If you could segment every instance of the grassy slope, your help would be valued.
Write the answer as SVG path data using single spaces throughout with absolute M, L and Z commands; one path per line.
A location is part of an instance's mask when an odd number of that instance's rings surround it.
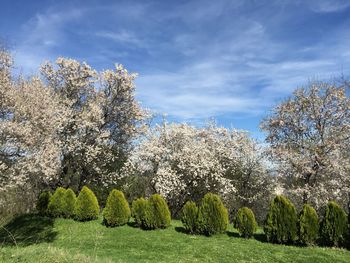
M 4 241 L 4 237 L 8 235 L 5 230 L 0 231 L 0 262 L 116 262 L 350 262 L 350 251 L 339 249 L 312 247 L 307 248 L 269 244 L 264 242 L 262 233 L 255 236 L 258 240 L 247 240 L 237 237 L 237 233 L 230 228 L 228 233 L 211 237 L 199 236 L 193 236 L 182 233 L 181 223 L 173 220 L 171 228 L 165 230 L 145 231 L 129 226 L 114 228 L 107 228 L 101 225 L 101 220 L 81 223 L 70 220 L 60 219 L 53 221 L 47 218 L 32 216 L 24 216 L 5 228 L 15 236 Z M 13 244 L 16 239 L 17 246 Z

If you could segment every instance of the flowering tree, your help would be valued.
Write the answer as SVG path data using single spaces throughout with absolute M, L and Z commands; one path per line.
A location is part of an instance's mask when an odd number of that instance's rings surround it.
M 350 122 L 350 99 L 346 94 L 345 86 L 337 86 L 322 82 L 315 82 L 304 88 L 297 89 L 290 98 L 276 107 L 271 114 L 262 122 L 261 126 L 267 133 L 267 142 L 271 144 L 270 154 L 277 163 L 282 185 L 287 193 L 301 199 L 304 203 L 311 202 L 318 208 L 329 200 L 338 199 L 346 202 L 350 188 L 349 179 L 350 164 L 349 154 Z
M 276 184 L 275 182 L 275 178 L 272 172 L 271 166 L 266 157 L 266 146 L 259 145 L 257 142 L 243 133 L 241 137 L 238 139 L 237 158 L 233 159 L 234 164 L 226 173 L 227 177 L 231 179 L 235 187 L 236 191 L 235 195 L 233 197 L 231 202 L 236 210 L 243 207 L 248 207 L 252 209 L 259 223 L 264 222 L 269 205 L 271 199 L 275 193 Z
M 139 123 L 144 118 L 144 113 L 140 108 L 134 97 L 134 80 L 137 74 L 129 74 L 121 65 L 117 66 L 115 71 L 107 70 L 98 74 L 85 63 L 81 64 L 74 60 L 58 58 L 57 63 L 57 71 L 49 62 L 42 67 L 42 72 L 50 87 L 56 91 L 71 110 L 70 121 L 65 127 L 65 134 L 68 145 L 64 146 L 63 163 L 63 174 L 77 174 L 81 182 L 95 178 L 102 179 L 93 175 L 100 174 L 104 176 L 103 180 L 104 184 L 113 177 L 112 174 L 119 170 L 131 145 L 131 141 L 138 132 Z M 97 81 L 100 85 L 98 91 L 94 88 Z
M 79 189 L 83 184 L 96 181 L 110 184 L 130 149 L 131 141 L 137 134 L 145 116 L 144 112 L 139 106 L 134 97 L 135 87 L 133 83 L 136 75 L 130 74 L 119 64 L 115 70 L 108 70 L 98 73 L 85 63 L 80 63 L 72 59 L 58 58 L 55 66 L 50 63 L 44 64 L 41 69 L 43 79 L 35 77 L 25 81 L 21 76 L 18 81 L 11 78 L 11 58 L 7 52 L 1 51 L 0 56 L 0 171 L 2 185 L 22 184 L 28 181 L 43 184 L 54 183 L 60 180 L 62 184 L 70 185 L 75 184 Z
M 198 128 L 185 124 L 168 124 L 164 121 L 163 125 L 157 125 L 149 131 L 132 153 L 124 168 L 124 172 L 126 176 L 134 175 L 148 178 L 148 194 L 156 192 L 164 196 L 175 214 L 181 209 L 185 202 L 189 200 L 199 201 L 207 192 L 219 193 L 229 203 L 233 203 L 237 206 L 245 204 L 251 204 L 263 197 L 263 193 L 271 187 L 263 160 L 257 144 L 243 132 L 218 127 L 212 124 L 204 128 Z

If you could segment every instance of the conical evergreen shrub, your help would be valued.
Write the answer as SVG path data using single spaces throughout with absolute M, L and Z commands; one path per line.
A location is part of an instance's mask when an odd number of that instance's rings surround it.
M 297 238 L 297 217 L 296 210 L 292 202 L 286 198 L 282 196 L 276 196 L 272 201 L 270 205 L 269 211 L 265 222 L 264 231 L 268 241 L 275 243 L 289 243 L 294 242 Z
M 143 222 L 145 217 L 146 210 L 148 205 L 148 201 L 146 199 L 142 198 L 137 198 L 139 199 L 134 200 L 132 204 L 132 216 L 134 219 L 136 224 L 141 227 L 143 226 Z
M 316 212 L 314 208 L 307 204 L 304 204 L 302 210 L 299 215 L 298 226 L 299 241 L 304 244 L 306 245 L 310 245 L 315 244 L 316 241 L 318 237 L 319 231 L 319 226 L 318 217 Z
M 77 199 L 76 203 L 75 218 L 80 221 L 86 221 L 90 220 L 97 219 L 97 218 L 99 214 L 99 206 L 98 201 L 94 193 L 86 186 L 84 186 L 80 192 Z
M 62 187 L 58 187 L 50 199 L 50 201 L 48 205 L 48 214 L 53 217 L 60 217 L 64 216 L 64 205 L 65 201 L 64 198 L 66 190 Z
M 198 208 L 195 202 L 191 201 L 187 201 L 182 210 L 181 219 L 182 222 L 186 231 L 190 233 L 195 233 L 198 222 Z
M 48 207 L 50 200 L 52 196 L 51 192 L 47 191 L 45 191 L 41 193 L 38 198 L 36 207 L 39 214 L 44 216 L 48 214 Z
M 77 198 L 73 190 L 69 188 L 70 189 L 67 189 L 64 195 L 64 203 L 63 216 L 66 218 L 73 218 L 75 213 L 76 203 Z
M 239 209 L 236 216 L 235 216 L 233 224 L 235 228 L 239 230 L 240 235 L 246 238 L 251 238 L 256 231 L 257 227 L 257 225 L 254 214 L 252 210 L 246 207 L 244 207 Z
M 321 223 L 321 229 L 320 233 L 322 244 L 330 246 L 337 246 L 341 245 L 347 230 L 347 217 L 345 211 L 335 202 L 332 201 L 327 204 L 325 212 L 323 219 Z
M 131 214 L 130 208 L 128 203 L 124 195 L 121 191 L 115 189 L 110 192 L 110 193 L 107 199 L 106 204 L 106 205 L 103 211 L 104 223 L 108 226 L 118 226 L 126 224 L 129 221 Z
M 148 206 L 146 206 L 145 215 L 143 224 L 145 228 L 149 229 L 166 228 L 170 226 L 171 220 L 171 216 L 170 211 L 166 202 L 162 196 L 158 194 L 154 194 L 149 198 L 148 202 Z
M 219 196 L 211 193 L 207 193 L 202 200 L 199 208 L 198 215 L 198 223 L 197 227 L 199 232 L 206 235 L 211 235 L 219 233 L 223 233 L 226 231 L 228 224 L 228 211 L 224 206 Z

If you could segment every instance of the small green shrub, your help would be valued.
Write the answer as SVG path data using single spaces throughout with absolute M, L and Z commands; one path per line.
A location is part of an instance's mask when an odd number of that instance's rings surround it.
M 84 186 L 80 192 L 77 199 L 76 203 L 75 218 L 80 221 L 86 221 L 90 220 L 97 219 L 97 218 L 99 214 L 99 205 L 96 197 L 94 193 L 86 186 Z
M 198 219 L 198 208 L 195 202 L 189 201 L 187 201 L 182 210 L 181 219 L 182 222 L 186 231 L 190 233 L 195 233 Z
M 45 191 L 41 193 L 38 198 L 36 207 L 39 214 L 42 215 L 47 215 L 48 213 L 48 207 L 50 200 L 52 196 L 51 192 L 47 191 Z
M 344 239 L 347 229 L 347 217 L 345 212 L 336 202 L 330 201 L 327 205 L 325 212 L 324 217 L 321 223 L 321 232 L 320 230 L 321 241 L 324 245 L 333 246 L 339 246 Z
M 48 214 L 53 217 L 60 217 L 64 216 L 64 205 L 65 201 L 64 198 L 66 190 L 67 189 L 61 188 L 63 187 L 58 187 L 52 196 L 48 205 Z
M 121 191 L 115 189 L 110 192 L 110 193 L 107 199 L 106 205 L 103 211 L 104 223 L 108 226 L 118 226 L 126 224 L 129 221 L 131 213 L 129 205 L 124 195 Z
M 318 237 L 319 230 L 319 226 L 318 217 L 316 212 L 314 208 L 307 204 L 304 204 L 303 208 L 299 215 L 298 226 L 299 241 L 304 244 L 306 245 L 310 245 L 315 244 L 316 241 Z
M 163 198 L 163 197 L 158 194 L 154 194 L 149 198 L 144 215 L 143 226 L 148 229 L 166 228 L 170 226 L 171 220 L 171 216 L 170 211 L 166 202 Z
M 269 242 L 278 243 L 287 243 L 294 242 L 297 238 L 297 216 L 295 208 L 292 202 L 286 198 L 282 196 L 276 196 L 272 201 L 269 209 L 265 223 L 264 230 L 266 237 Z
M 77 199 L 75 194 L 73 190 L 69 188 L 69 189 L 66 190 L 64 196 L 64 203 L 63 216 L 67 218 L 72 218 L 74 217 L 76 202 Z
M 244 207 L 239 209 L 236 216 L 235 216 L 233 224 L 235 228 L 239 230 L 240 235 L 246 238 L 251 238 L 256 231 L 257 227 L 257 225 L 254 214 L 252 210 L 246 207 Z
M 137 225 L 144 229 L 151 229 L 166 228 L 170 226 L 171 220 L 171 216 L 170 211 L 166 202 L 163 197 L 157 194 L 153 194 L 148 200 L 143 199 L 145 198 L 140 198 L 133 201 L 132 206 L 132 215 Z
M 198 223 L 197 228 L 199 233 L 207 235 L 211 235 L 225 232 L 227 228 L 228 222 L 228 211 L 224 206 L 219 196 L 211 193 L 207 193 L 202 200 L 199 208 L 198 215 Z
M 138 198 L 132 202 L 132 216 L 134 219 L 136 224 L 141 227 L 143 226 L 143 222 L 145 217 L 146 209 L 148 209 L 148 202 L 146 199 L 142 198 Z

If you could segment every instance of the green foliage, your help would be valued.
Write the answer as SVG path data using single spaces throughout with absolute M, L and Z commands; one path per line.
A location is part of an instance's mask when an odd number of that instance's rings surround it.
M 143 226 L 148 229 L 151 229 L 166 228 L 170 226 L 171 220 L 171 216 L 170 211 L 166 202 L 162 196 L 158 194 L 155 194 L 150 197 L 148 201 L 148 205 L 146 207 L 144 215 Z
M 297 217 L 296 210 L 292 202 L 286 198 L 282 196 L 276 196 L 272 201 L 267 216 L 264 228 L 264 231 L 269 242 L 278 243 L 287 243 L 294 242 L 297 238 Z
M 257 229 L 257 225 L 254 214 L 252 210 L 246 207 L 244 207 L 239 209 L 236 216 L 235 216 L 233 224 L 235 228 L 239 230 L 240 235 L 246 238 L 249 238 L 253 236 Z
M 154 212 L 150 204 L 150 202 L 151 201 L 147 200 L 144 207 L 142 208 L 143 210 L 141 216 L 141 228 L 150 230 L 158 228 L 155 221 Z
M 48 207 L 50 200 L 52 196 L 51 192 L 47 191 L 45 191 L 41 193 L 38 198 L 36 207 L 39 214 L 42 215 L 47 215 L 48 213 Z
M 321 230 L 320 232 L 321 240 L 324 245 L 335 246 L 339 246 L 344 239 L 347 229 L 347 217 L 345 212 L 336 202 L 330 201 L 327 205 L 325 212 L 324 217 L 321 223 Z
M 182 210 L 181 219 L 182 222 L 187 232 L 191 233 L 195 233 L 196 231 L 196 227 L 198 223 L 198 208 L 195 202 L 191 201 L 187 201 Z
M 48 214 L 53 217 L 60 217 L 64 216 L 64 208 L 65 200 L 64 200 L 66 189 L 65 189 L 62 187 L 58 187 L 52 196 L 48 205 Z
M 108 226 L 118 226 L 126 224 L 129 220 L 131 215 L 131 213 L 128 202 L 125 198 L 124 194 L 120 191 L 119 191 L 115 189 L 110 192 L 110 193 L 107 199 L 106 205 L 103 211 L 104 223 Z
M 86 186 L 90 187 L 88 188 L 93 191 L 97 199 L 100 206 L 101 207 L 106 207 L 106 203 L 109 195 L 110 193 L 114 188 L 114 187 L 108 185 L 106 186 L 103 185 L 103 182 L 89 182 L 88 186 L 87 184 Z M 120 187 L 115 187 L 118 188 Z
M 86 221 L 90 220 L 97 219 L 97 218 L 99 214 L 99 205 L 96 197 L 94 193 L 86 186 L 84 186 L 80 192 L 76 202 L 76 205 L 75 218 L 80 221 Z
M 146 199 L 142 198 L 138 198 L 132 202 L 132 216 L 134 219 L 137 225 L 141 227 L 143 226 L 143 221 L 145 217 L 146 209 L 148 209 L 148 202 Z
M 171 221 L 171 215 L 167 204 L 163 197 L 157 194 L 154 194 L 147 200 L 140 198 L 133 201 L 132 206 L 132 216 L 134 217 L 136 224 L 142 228 L 147 229 L 151 229 L 166 228 L 170 225 Z
M 69 188 L 69 189 L 66 190 L 64 196 L 64 201 L 63 216 L 67 218 L 73 218 L 74 216 L 76 205 L 76 201 L 77 199 L 75 194 L 73 190 Z
M 122 189 L 125 195 L 126 199 L 130 202 L 131 202 L 136 199 L 146 195 L 147 191 L 147 187 L 148 187 L 150 183 L 149 181 L 151 180 L 150 178 L 146 176 L 130 175 L 131 176 L 124 177 L 122 183 Z
M 318 217 L 316 212 L 314 208 L 307 204 L 304 204 L 303 208 L 299 215 L 298 226 L 299 241 L 304 244 L 309 245 L 311 245 L 315 243 L 318 237 L 319 230 L 319 226 Z
M 224 206 L 219 196 L 211 193 L 207 193 L 204 197 L 201 202 L 201 206 L 199 207 L 198 216 L 198 232 L 207 235 L 212 235 L 218 233 L 222 233 L 226 231 L 228 224 L 228 211 Z

